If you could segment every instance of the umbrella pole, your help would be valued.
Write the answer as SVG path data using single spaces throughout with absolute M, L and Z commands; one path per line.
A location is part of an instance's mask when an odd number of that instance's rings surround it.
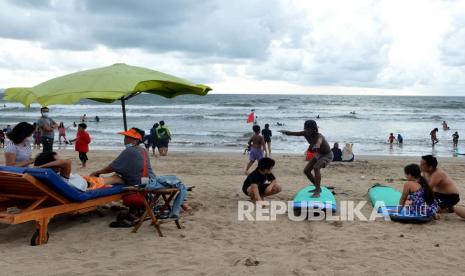
M 140 94 L 142 92 L 137 92 L 135 93 L 128 95 L 130 96 L 124 97 L 124 96 L 120 98 L 122 105 L 123 121 L 124 125 L 124 129 L 126 132 L 127 128 L 126 111 L 125 108 L 125 101 L 129 100 L 131 98 Z
M 126 132 L 127 128 L 126 112 L 125 107 L 125 98 L 123 97 L 121 99 L 122 109 L 123 117 L 124 129 Z

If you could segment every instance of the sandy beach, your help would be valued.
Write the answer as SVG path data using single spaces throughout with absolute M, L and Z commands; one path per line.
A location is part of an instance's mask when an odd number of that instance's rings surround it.
M 403 224 L 380 220 L 373 222 L 343 222 L 311 221 L 295 222 L 282 215 L 274 222 L 237 221 L 238 200 L 247 200 L 241 189 L 247 157 L 240 154 L 219 154 L 175 153 L 163 158 L 152 159 L 153 168 L 157 175 L 175 174 L 190 186 L 197 186 L 188 196 L 188 202 L 195 212 L 182 218 L 183 229 L 178 230 L 173 222 L 161 226 L 166 237 L 160 238 L 147 222 L 135 235 L 130 229 L 111 229 L 107 226 L 115 217 L 116 213 L 110 210 L 103 218 L 93 214 L 58 217 L 49 224 L 50 239 L 48 245 L 29 247 L 29 240 L 34 230 L 33 222 L 12 226 L 0 225 L 0 250 L 3 275 L 220 275 L 328 275 L 421 274 L 426 275 L 463 273 L 465 266 L 462 256 L 465 251 L 465 222 L 453 214 L 442 215 L 441 220 L 421 225 Z M 367 190 L 374 182 L 385 183 L 387 178 L 395 179 L 391 185 L 398 189 L 402 188 L 403 168 L 406 164 L 419 161 L 419 157 L 371 157 L 360 157 L 353 163 L 333 163 L 323 171 L 324 184 L 334 186 L 337 200 L 367 200 Z M 277 162 L 274 172 L 283 189 L 282 193 L 268 199 L 288 201 L 292 199 L 297 190 L 305 186 L 307 182 L 302 172 L 304 165 L 303 157 L 292 155 L 274 155 Z M 465 189 L 465 175 L 462 158 L 439 158 L 440 165 L 459 183 L 462 196 Z M 89 155 L 88 168 L 76 171 L 85 174 L 105 165 L 117 155 L 118 151 L 92 151 Z M 59 153 L 73 159 L 73 166 L 78 169 L 78 160 L 74 151 L 68 150 Z M 372 207 L 366 205 L 362 213 L 369 215 Z M 0 164 L 4 164 L 2 153 Z

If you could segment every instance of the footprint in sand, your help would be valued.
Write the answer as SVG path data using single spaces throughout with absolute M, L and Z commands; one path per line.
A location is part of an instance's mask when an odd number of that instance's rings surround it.
M 331 222 L 331 226 L 332 225 L 336 227 L 339 228 L 343 226 L 343 222 L 341 221 L 333 221 L 335 222 Z
M 82 267 L 86 268 L 90 268 L 93 269 L 98 267 L 99 265 L 99 263 L 95 262 L 88 262 L 90 263 L 86 263 L 82 264 Z
M 257 266 L 261 263 L 253 257 L 249 257 L 245 259 L 244 264 L 246 266 Z

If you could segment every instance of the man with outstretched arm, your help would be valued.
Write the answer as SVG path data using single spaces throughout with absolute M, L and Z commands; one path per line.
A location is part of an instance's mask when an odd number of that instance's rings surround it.
M 302 131 L 295 132 L 284 130 L 280 131 L 282 134 L 290 136 L 304 136 L 309 144 L 309 151 L 316 153 L 316 155 L 309 161 L 304 170 L 304 173 L 307 177 L 315 186 L 312 197 L 316 198 L 320 196 L 321 190 L 321 169 L 326 167 L 333 159 L 333 154 L 329 145 L 327 141 L 323 135 L 318 132 L 318 128 L 317 123 L 313 120 L 307 120 L 304 124 L 304 130 Z M 313 170 L 314 176 L 312 173 Z

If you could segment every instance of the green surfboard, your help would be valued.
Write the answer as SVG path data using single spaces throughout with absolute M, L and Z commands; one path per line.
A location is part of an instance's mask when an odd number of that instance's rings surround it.
M 376 184 L 370 188 L 368 193 L 372 206 L 375 206 L 376 202 L 379 201 L 384 202 L 384 205 L 389 209 L 393 208 L 397 208 L 401 196 L 401 192 L 398 191 L 391 187 L 378 184 Z
M 311 197 L 314 192 L 310 192 L 316 188 L 312 184 L 298 191 L 293 200 L 293 208 L 296 209 L 322 209 L 320 210 L 332 209 L 332 212 L 336 212 L 337 204 L 335 197 L 329 189 L 325 187 L 321 187 L 322 190 L 320 194 L 320 197 L 316 198 Z
M 379 209 L 376 211 L 383 214 L 383 216 L 390 216 L 391 220 L 396 221 L 408 223 L 422 223 L 431 221 L 433 218 L 430 216 L 426 216 L 426 214 L 419 213 L 414 210 L 410 210 L 406 205 L 399 213 L 399 202 L 402 194 L 398 191 L 391 187 L 379 184 L 375 184 L 370 188 L 368 193 L 372 206 L 375 206 L 377 201 Z M 383 205 L 386 207 L 383 211 Z M 381 205 L 381 203 L 385 203 Z

